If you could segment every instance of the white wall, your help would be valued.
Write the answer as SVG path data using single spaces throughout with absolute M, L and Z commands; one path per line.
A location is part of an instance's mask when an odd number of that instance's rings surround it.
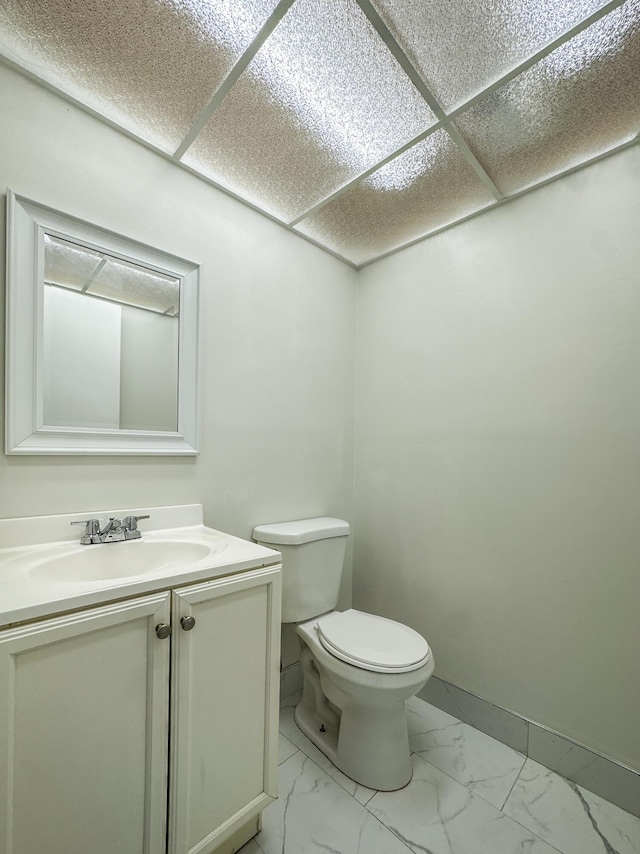
M 324 514 L 352 518 L 355 273 L 351 268 L 12 71 L 0 65 L 0 186 L 201 264 L 202 360 L 202 453 L 196 458 L 0 457 L 0 517 L 67 512 L 108 507 L 203 502 L 207 523 L 240 536 L 250 536 L 254 524 Z M 4 271 L 4 244 L 1 240 L 0 270 Z M 5 233 L 4 208 L 2 204 L 0 231 Z
M 359 285 L 357 375 L 355 605 L 404 620 L 424 633 L 434 649 L 438 676 L 640 769 L 640 566 L 640 147 L 635 147 L 362 270 Z
M 56 287 L 45 286 L 43 305 L 43 421 L 46 426 L 87 426 L 109 429 L 118 429 L 120 417 L 121 310 L 119 306 L 102 300 L 89 299 L 81 293 Z
M 131 429 L 176 431 L 178 424 L 178 366 L 179 318 L 145 310 L 134 306 L 121 305 L 120 409 L 120 427 Z

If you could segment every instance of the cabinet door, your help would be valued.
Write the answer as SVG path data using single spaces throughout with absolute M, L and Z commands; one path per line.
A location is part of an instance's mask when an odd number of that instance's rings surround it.
M 161 640 L 155 634 L 156 624 L 170 621 L 170 593 L 163 593 L 0 631 L 0 854 L 162 854 L 165 848 L 168 709 L 169 639 Z
M 280 567 L 269 567 L 174 591 L 173 636 L 174 669 L 172 678 L 169 825 L 169 854 L 210 854 L 236 830 L 264 809 L 276 796 L 278 717 L 278 683 L 280 624 Z M 186 617 L 196 619 L 190 631 L 182 627 Z

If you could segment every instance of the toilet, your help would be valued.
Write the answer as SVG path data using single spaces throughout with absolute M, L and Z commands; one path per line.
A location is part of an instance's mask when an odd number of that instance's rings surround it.
M 336 611 L 346 548 L 350 528 L 348 523 L 339 519 L 323 517 L 257 526 L 252 535 L 258 543 L 280 551 L 283 558 L 283 586 L 282 623 L 294 623 L 301 643 L 301 664 L 303 676 L 303 696 L 295 711 L 295 720 L 301 731 L 348 777 L 369 788 L 388 791 L 403 788 L 412 777 L 405 702 L 422 688 L 434 671 L 433 655 L 425 639 L 417 632 L 401 623 L 353 609 Z

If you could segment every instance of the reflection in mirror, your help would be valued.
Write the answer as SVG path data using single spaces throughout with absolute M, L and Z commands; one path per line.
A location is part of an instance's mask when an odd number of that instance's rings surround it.
M 198 432 L 198 310 L 199 268 L 196 264 L 8 192 L 7 287 L 6 453 L 13 454 L 197 454 Z
M 43 425 L 55 426 L 172 431 L 178 430 L 178 371 L 179 281 L 175 278 L 73 242 L 44 233 L 43 371 Z

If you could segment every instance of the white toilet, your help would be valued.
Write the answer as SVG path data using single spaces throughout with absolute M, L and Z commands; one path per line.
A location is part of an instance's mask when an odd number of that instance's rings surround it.
M 343 612 L 336 611 L 349 527 L 348 523 L 338 519 L 324 517 L 258 526 L 252 531 L 256 542 L 281 551 L 283 558 L 283 586 L 282 623 L 295 623 L 301 643 L 301 663 L 303 675 L 303 697 L 295 712 L 296 723 L 314 744 L 344 773 L 358 783 L 376 790 L 394 790 L 405 786 L 412 776 L 405 707 L 405 701 L 422 688 L 434 670 L 434 660 L 426 640 L 414 630 L 397 622 L 351 609 Z

